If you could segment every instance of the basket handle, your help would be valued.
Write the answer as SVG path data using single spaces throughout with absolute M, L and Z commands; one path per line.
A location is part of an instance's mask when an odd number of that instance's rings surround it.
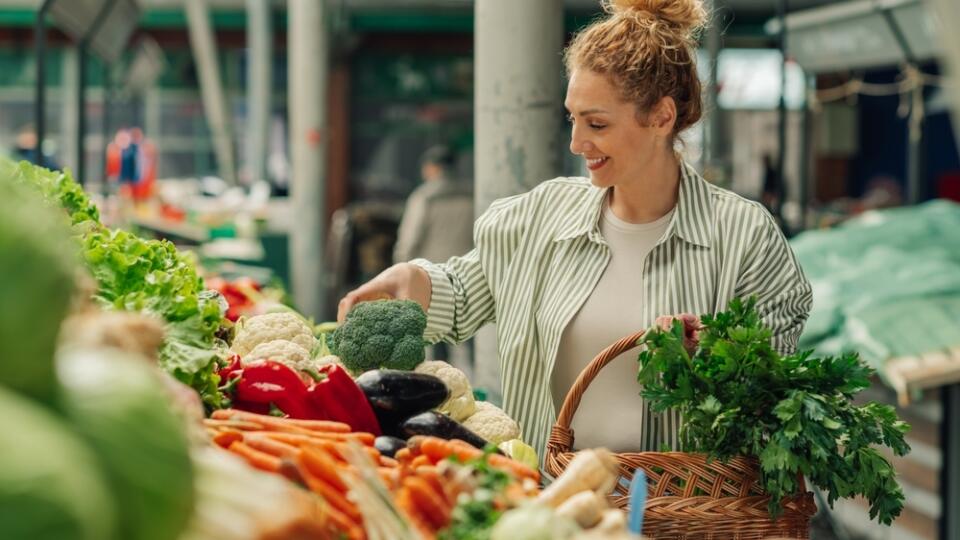
M 605 349 L 596 356 L 581 372 L 566 396 L 556 422 L 553 427 L 548 445 L 556 452 L 568 452 L 572 449 L 573 437 L 570 428 L 573 417 L 579 406 L 583 395 L 594 379 L 604 367 L 621 354 L 638 346 L 638 342 L 645 333 L 644 329 L 622 338 Z

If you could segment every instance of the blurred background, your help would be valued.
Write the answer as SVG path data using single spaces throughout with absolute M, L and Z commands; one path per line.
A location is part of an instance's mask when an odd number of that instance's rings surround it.
M 477 214 L 496 198 L 522 192 L 551 177 L 584 174 L 582 163 L 568 152 L 560 52 L 571 35 L 602 12 L 594 0 L 0 0 L 0 147 L 4 153 L 55 168 L 69 168 L 101 205 L 105 223 L 172 240 L 192 251 L 224 284 L 241 278 L 278 293 L 318 321 L 332 318 L 339 296 L 392 264 L 407 197 L 425 180 L 424 153 L 441 145 L 444 174 L 461 184 Z M 683 136 L 683 155 L 711 181 L 768 206 L 791 241 L 815 289 L 815 306 L 801 345 L 826 353 L 856 349 L 879 371 L 869 398 L 898 404 L 900 415 L 913 425 L 910 456 L 897 460 L 908 505 L 892 528 L 875 526 L 859 501 L 840 504 L 818 517 L 815 538 L 959 539 L 960 530 L 960 177 L 957 136 L 960 83 L 949 74 L 960 70 L 960 39 L 949 23 L 960 19 L 957 0 L 707 0 L 714 20 L 701 37 L 699 66 L 706 90 L 706 117 Z M 490 356 L 489 335 L 479 338 L 475 358 Z M 477 371 L 478 387 L 496 388 L 495 376 Z

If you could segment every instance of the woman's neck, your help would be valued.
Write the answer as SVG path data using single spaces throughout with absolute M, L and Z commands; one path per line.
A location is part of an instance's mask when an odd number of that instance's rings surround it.
M 615 185 L 611 190 L 609 204 L 612 212 L 620 219 L 629 223 L 647 223 L 657 220 L 668 213 L 677 205 L 680 177 L 679 160 L 672 150 L 669 154 L 653 161 L 639 178 L 626 185 Z

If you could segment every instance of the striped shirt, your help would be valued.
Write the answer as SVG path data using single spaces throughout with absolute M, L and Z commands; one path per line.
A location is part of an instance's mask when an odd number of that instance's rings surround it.
M 600 233 L 599 221 L 607 190 L 595 187 L 585 178 L 559 178 L 545 182 L 527 193 L 495 201 L 475 223 L 473 251 L 438 265 L 422 259 L 411 261 L 429 272 L 432 288 L 425 339 L 459 342 L 469 338 L 485 323 L 497 322 L 497 346 L 505 411 L 520 423 L 525 438 L 542 456 L 557 413 L 549 384 L 564 328 L 588 298 L 610 259 L 609 247 Z M 624 299 L 623 309 L 641 310 L 645 328 L 653 324 L 657 316 L 681 313 L 705 314 L 725 310 L 731 298 L 758 295 L 758 310 L 765 323 L 773 329 L 775 348 L 783 353 L 793 352 L 812 303 L 811 288 L 780 230 L 763 206 L 705 182 L 690 165 L 682 163 L 678 203 L 665 232 L 640 269 L 647 292 L 643 303 Z M 675 412 L 655 413 L 646 410 L 640 451 L 678 447 L 679 418 Z M 616 419 L 610 419 L 610 429 L 616 429 Z

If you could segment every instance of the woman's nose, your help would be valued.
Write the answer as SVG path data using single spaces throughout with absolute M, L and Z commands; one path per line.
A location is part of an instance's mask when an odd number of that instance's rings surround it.
M 590 142 L 583 139 L 578 132 L 575 126 L 571 132 L 571 136 L 570 149 L 571 153 L 579 155 L 579 154 L 583 154 L 589 150 L 592 146 Z

